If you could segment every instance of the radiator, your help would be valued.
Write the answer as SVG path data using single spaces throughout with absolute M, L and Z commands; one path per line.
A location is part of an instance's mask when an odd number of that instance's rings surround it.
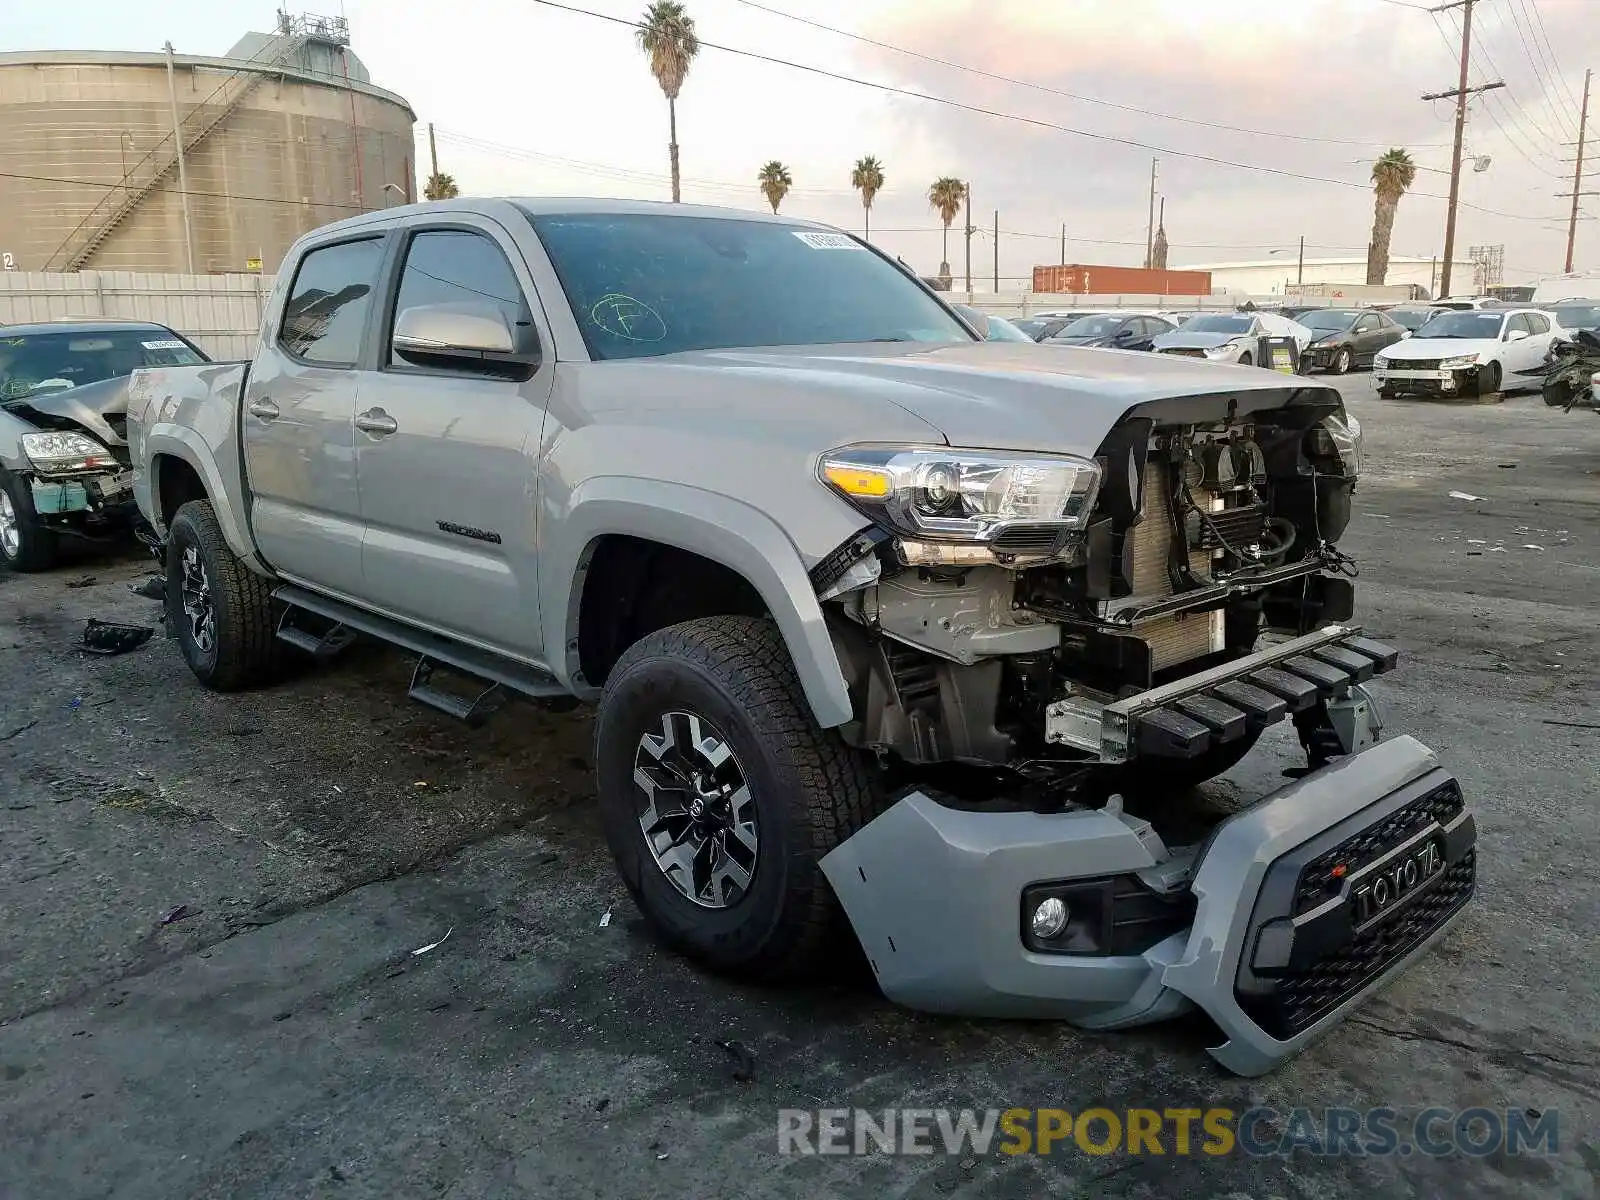
M 1167 464 L 1152 461 L 1146 465 L 1143 494 L 1144 519 L 1130 532 L 1133 542 L 1131 581 L 1134 596 L 1144 602 L 1174 594 L 1167 566 L 1173 535 Z M 1137 633 L 1151 648 L 1153 670 L 1158 670 L 1224 649 L 1224 614 L 1220 609 L 1210 612 L 1178 614 L 1139 625 Z M 1202 577 L 1209 576 L 1214 550 L 1193 550 L 1188 553 L 1191 570 Z M 1194 492 L 1195 503 L 1205 505 L 1211 502 L 1208 493 Z

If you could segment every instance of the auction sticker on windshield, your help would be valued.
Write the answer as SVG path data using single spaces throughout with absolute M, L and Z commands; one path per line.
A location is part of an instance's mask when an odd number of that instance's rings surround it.
M 858 249 L 860 245 L 847 235 L 812 231 L 792 231 L 797 238 L 814 249 Z
M 158 339 L 141 342 L 142 348 L 149 350 L 160 350 L 183 349 L 186 344 L 178 339 Z

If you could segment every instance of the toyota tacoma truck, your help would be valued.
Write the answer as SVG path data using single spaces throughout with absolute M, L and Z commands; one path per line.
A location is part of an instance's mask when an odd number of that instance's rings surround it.
M 1361 431 L 1334 391 L 1300 378 L 1157 355 L 987 342 L 906 268 L 850 234 L 797 220 L 692 206 L 604 201 L 473 199 L 397 208 L 318 229 L 289 250 L 251 362 L 141 371 L 129 385 L 137 503 L 165 541 L 169 630 L 201 683 L 224 692 L 273 680 L 293 652 L 327 659 L 362 634 L 415 654 L 410 696 L 473 723 L 517 695 L 541 703 L 593 702 L 597 802 L 625 886 L 664 940 L 711 967 L 763 980 L 806 977 L 859 945 L 889 999 L 926 1011 L 1133 1026 L 1199 1007 L 1221 1031 L 1214 1057 L 1237 1073 L 1263 1073 L 1328 1029 L 1441 935 L 1475 890 L 1475 828 L 1459 785 L 1431 751 L 1407 735 L 1382 738 L 1367 680 L 1396 666 L 1397 654 L 1353 624 L 1355 566 L 1339 548 L 1361 467 Z M 1207 817 L 1191 787 L 1231 768 L 1279 721 L 1296 729 L 1307 760 L 1283 786 L 1228 815 Z

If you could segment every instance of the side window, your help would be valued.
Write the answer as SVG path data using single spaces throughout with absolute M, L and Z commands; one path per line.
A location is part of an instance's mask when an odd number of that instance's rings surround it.
M 1356 326 L 1355 332 L 1362 333 L 1375 331 L 1379 326 L 1380 322 L 1378 317 L 1369 314 L 1361 317 Z
M 435 230 L 416 233 L 408 247 L 394 310 L 395 318 L 409 308 L 432 305 L 465 303 L 489 304 L 499 308 L 512 329 L 531 319 L 516 275 L 501 248 L 485 234 L 458 230 Z M 395 359 L 390 349 L 390 362 L 402 366 L 404 361 Z
M 283 348 L 296 357 L 318 365 L 351 367 L 359 360 L 363 333 L 383 255 L 383 242 L 379 237 L 315 248 L 301 260 L 286 303 L 279 338 Z
M 1550 323 L 1548 318 L 1541 314 L 1526 314 L 1526 318 L 1533 333 L 1542 334 L 1550 332 Z
M 1519 313 L 1511 316 L 1507 322 L 1507 333 L 1513 332 L 1519 330 L 1532 333 L 1528 317 L 1524 314 Z

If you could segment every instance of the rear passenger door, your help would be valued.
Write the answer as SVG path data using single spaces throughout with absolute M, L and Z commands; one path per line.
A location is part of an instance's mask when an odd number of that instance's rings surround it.
M 360 363 L 386 249 L 382 234 L 327 243 L 309 249 L 296 265 L 282 313 L 266 332 L 271 341 L 261 347 L 248 379 L 241 417 L 244 454 L 251 499 L 250 523 L 258 546 L 266 561 L 283 576 L 324 590 L 352 596 L 360 594 L 362 523 L 356 473 L 352 422 L 361 382 Z
M 523 659 L 540 662 L 536 546 L 536 462 L 545 408 L 553 380 L 551 341 L 525 265 L 511 237 L 495 221 L 467 214 L 451 214 L 448 222 L 418 222 L 398 231 L 389 303 L 384 314 L 378 367 L 356 413 L 356 456 L 364 530 L 361 558 L 367 602 L 393 615 Z M 545 359 L 512 378 L 502 364 L 417 360 L 393 349 L 395 319 L 409 309 L 462 303 L 485 304 L 500 311 L 513 330 L 536 331 Z

